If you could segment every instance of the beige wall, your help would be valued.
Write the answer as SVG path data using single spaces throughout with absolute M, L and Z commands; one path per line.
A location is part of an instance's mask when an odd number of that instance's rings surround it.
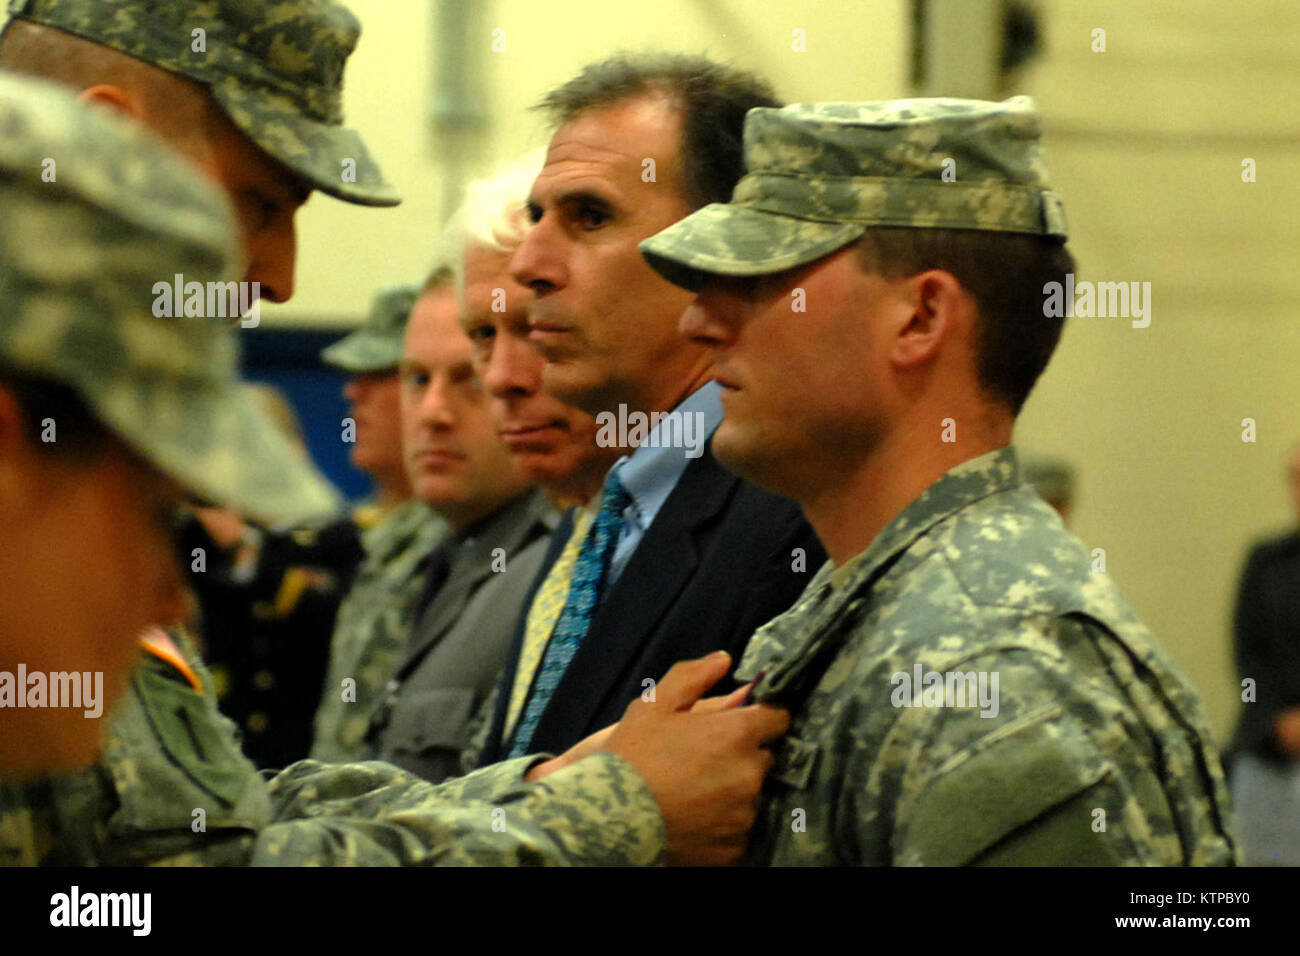
M 450 204 L 444 197 L 450 155 L 467 155 L 471 177 L 547 141 L 542 120 L 527 110 L 543 93 L 574 75 L 581 66 L 623 49 L 668 49 L 702 53 L 765 73 L 786 100 L 885 98 L 904 94 L 906 34 L 901 0 L 657 0 L 653 3 L 497 0 L 481 3 L 474 35 L 451 46 L 454 57 L 481 84 L 486 125 L 468 135 L 436 131 L 430 123 L 440 51 L 435 46 L 436 4 L 428 0 L 346 0 L 364 24 L 362 38 L 348 66 L 345 106 L 347 122 L 359 129 L 406 202 L 392 211 L 353 207 L 317 194 L 300 215 L 300 262 L 296 298 L 282 307 L 264 307 L 263 322 L 354 322 L 364 310 L 371 291 L 381 285 L 420 277 L 431 255 L 431 241 Z M 792 30 L 804 29 L 806 53 L 792 52 Z M 504 52 L 492 50 L 496 29 L 504 31 Z
M 1289 521 L 1281 464 L 1287 445 L 1300 436 L 1300 269 L 1300 199 L 1300 75 L 1295 68 L 1300 9 L 1288 0 L 1225 5 L 1211 0 L 1171 3 L 1098 0 L 1049 4 L 1049 55 L 1025 82 L 1047 115 L 1049 159 L 1067 206 L 1081 278 L 1152 282 L 1151 327 L 1136 330 L 1123 318 L 1075 318 L 1017 429 L 1020 445 L 1069 457 L 1080 466 L 1082 488 L 1074 529 L 1093 547 L 1105 547 L 1108 567 L 1147 622 L 1179 658 L 1206 700 L 1216 732 L 1229 733 L 1240 699 L 1229 643 L 1231 604 L 1243 550 L 1251 537 Z M 1106 29 L 1107 53 L 1091 53 L 1091 30 Z M 1257 160 L 1257 183 L 1241 182 L 1244 157 Z M 1257 422 L 1258 441 L 1242 442 L 1244 418 Z

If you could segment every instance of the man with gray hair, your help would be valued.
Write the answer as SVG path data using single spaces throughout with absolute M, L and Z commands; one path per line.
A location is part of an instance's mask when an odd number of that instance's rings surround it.
M 1236 856 L 1224 777 L 1197 693 L 1057 515 L 1022 482 L 1011 438 L 1015 419 L 1056 346 L 1063 322 L 1043 305 L 1044 286 L 1073 271 L 1060 199 L 1048 184 L 1037 112 L 1026 96 L 999 103 L 949 99 L 814 104 L 750 111 L 745 132 L 747 170 L 729 202 L 710 205 L 640 245 L 649 265 L 697 296 L 680 321 L 683 333 L 711 350 L 726 412 L 714 442 L 719 457 L 738 472 L 800 501 L 831 557 L 793 609 L 758 630 L 746 649 L 739 677 L 756 680 L 755 698 L 788 703 L 794 722 L 781 745 L 747 857 L 751 863 L 794 865 L 1119 865 L 1231 864 Z
M 593 419 L 537 390 L 505 386 L 484 374 L 483 356 L 495 349 L 498 328 L 509 325 L 514 335 L 526 330 L 527 291 L 514 284 L 508 270 L 509 258 L 526 231 L 524 201 L 541 159 L 533 155 L 491 178 L 471 183 L 445 234 L 457 292 L 456 333 L 444 328 L 436 347 L 416 328 L 408 329 L 406 372 L 418 369 L 421 352 L 444 364 L 448 356 L 473 365 L 481 383 L 476 386 L 495 436 L 522 474 L 541 489 L 476 524 L 473 541 L 454 542 L 447 568 L 432 568 L 444 581 L 415 626 L 386 701 L 371 727 L 371 742 L 375 755 L 435 781 L 462 772 L 462 752 L 469 747 L 472 733 L 486 721 L 487 707 L 544 557 L 558 516 L 552 507 L 584 502 L 599 489 L 603 474 L 619 451 L 597 447 Z M 521 344 L 537 362 L 541 359 L 525 341 Z

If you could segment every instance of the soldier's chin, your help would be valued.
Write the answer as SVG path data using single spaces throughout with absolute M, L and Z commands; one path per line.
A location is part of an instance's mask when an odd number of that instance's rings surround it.
M 782 477 L 780 472 L 781 456 L 759 438 L 757 432 L 751 427 L 728 416 L 723 421 L 712 437 L 712 451 L 717 460 L 729 470 L 744 479 L 765 488 L 781 493 Z

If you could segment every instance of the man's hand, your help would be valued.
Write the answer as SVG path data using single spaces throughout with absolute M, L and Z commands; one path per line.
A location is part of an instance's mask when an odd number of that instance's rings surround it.
M 619 724 L 612 724 L 585 738 L 558 757 L 537 765 L 528 772 L 525 779 L 532 782 L 597 752 L 609 750 L 608 742 Z M 726 695 L 699 699 L 689 710 L 696 714 L 720 712 L 742 706 L 753 687 L 752 681 Z
M 785 710 L 768 705 L 738 707 L 746 689 L 703 703 L 700 697 L 729 671 L 731 658 L 723 651 L 704 658 L 676 664 L 657 686 L 655 702 L 633 701 L 610 734 L 604 748 L 623 757 L 635 767 L 658 802 L 668 830 L 668 863 L 717 865 L 734 862 L 744 850 L 755 816 L 761 783 L 774 758 L 762 745 L 782 736 L 790 721 Z M 698 702 L 702 711 L 691 712 Z

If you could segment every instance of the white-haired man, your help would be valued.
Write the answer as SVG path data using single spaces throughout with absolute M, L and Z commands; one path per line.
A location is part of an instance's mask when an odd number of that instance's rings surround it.
M 525 231 L 524 201 L 541 156 L 522 161 L 498 176 L 472 183 L 444 235 L 444 259 L 450 264 L 455 281 L 422 297 L 410 319 L 401 371 L 408 466 L 416 494 L 447 520 L 454 532 L 427 565 L 422 603 L 385 698 L 371 718 L 368 740 L 371 754 L 436 782 L 461 773 L 464 752 L 500 674 L 560 516 L 553 506 L 583 503 L 596 491 L 617 450 L 596 447 L 594 419 L 540 392 L 540 358 L 526 342 L 526 290 L 515 284 L 508 271 L 509 258 Z M 496 330 L 510 325 L 538 368 L 526 378 L 484 365 L 484 356 L 492 354 Z M 476 476 L 447 452 L 458 435 L 474 435 L 503 459 L 491 473 Z M 488 494 L 503 475 L 513 475 L 512 495 Z M 468 500 L 480 503 L 458 518 Z

